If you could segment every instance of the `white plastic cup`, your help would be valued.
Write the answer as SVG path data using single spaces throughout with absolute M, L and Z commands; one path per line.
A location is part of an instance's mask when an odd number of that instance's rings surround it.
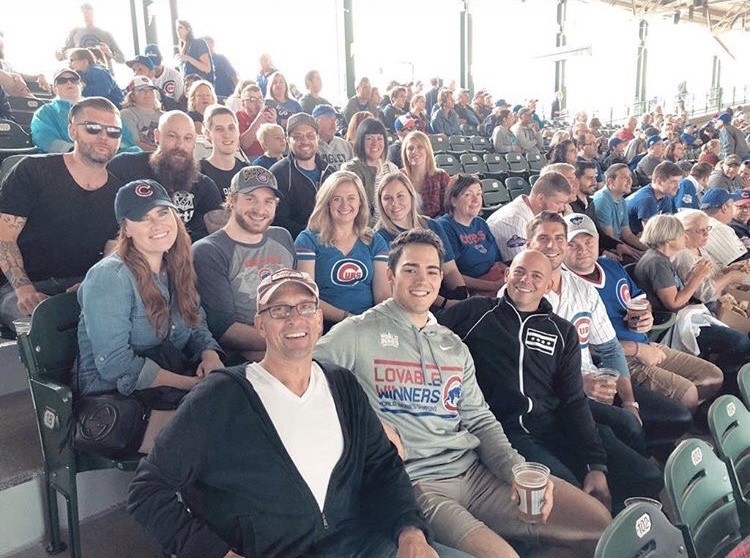
M 550 471 L 548 467 L 540 463 L 530 462 L 526 462 L 515 465 L 512 469 L 519 498 L 518 505 L 522 520 L 531 523 L 537 523 L 541 521 L 542 517 L 541 512 L 544 501 L 544 495 L 548 482 Z
M 612 387 L 616 387 L 616 384 L 619 378 L 619 373 L 615 370 L 604 368 L 599 368 L 595 373 L 595 377 L 596 381 L 602 384 L 607 385 L 611 385 Z
M 25 318 L 20 318 L 12 321 L 17 336 L 23 334 L 28 334 L 31 328 L 31 320 L 30 316 Z

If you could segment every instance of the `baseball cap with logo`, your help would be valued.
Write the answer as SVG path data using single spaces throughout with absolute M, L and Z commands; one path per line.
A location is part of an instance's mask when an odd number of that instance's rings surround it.
M 263 278 L 258 286 L 257 293 L 257 312 L 260 313 L 268 307 L 274 294 L 282 285 L 290 283 L 298 284 L 305 288 L 317 299 L 319 299 L 319 292 L 318 287 L 308 273 L 287 268 L 283 268 L 272 273 Z
M 735 205 L 746 205 L 750 204 L 750 190 L 742 190 L 737 193 L 737 197 L 735 199 Z
M 719 207 L 730 201 L 736 201 L 739 197 L 739 193 L 733 194 L 721 188 L 710 188 L 704 193 L 702 199 L 701 197 L 700 210 Z
M 162 55 L 160 51 L 159 46 L 155 44 L 147 44 L 144 50 L 144 55 L 152 61 L 154 66 L 160 65 L 162 61 Z
M 270 171 L 260 166 L 248 166 L 243 168 L 234 175 L 230 184 L 229 193 L 249 193 L 260 188 L 268 188 L 274 191 L 274 192 L 280 199 L 282 195 L 278 188 L 276 178 Z
M 596 238 L 599 236 L 596 226 L 591 218 L 584 214 L 577 213 L 573 213 L 563 217 L 567 224 L 567 239 L 569 243 L 577 234 L 586 233 Z
M 126 65 L 132 69 L 136 63 L 141 64 L 145 66 L 150 70 L 154 70 L 155 65 L 153 61 L 150 57 L 142 55 L 137 55 L 134 59 L 126 61 Z
M 133 221 L 140 221 L 153 207 L 162 206 L 176 209 L 168 193 L 158 182 L 149 179 L 130 181 L 118 190 L 115 201 L 115 214 L 117 222 L 121 224 L 126 218 Z
M 659 142 L 663 142 L 663 138 L 661 138 L 658 134 L 654 134 L 649 137 L 646 141 L 646 147 L 649 148 L 655 144 Z
M 145 76 L 139 76 L 134 76 L 127 88 L 127 91 L 134 91 L 132 90 L 140 91 L 146 89 L 152 89 L 156 90 L 158 89 L 153 83 L 151 79 Z
M 414 130 L 417 122 L 413 116 L 407 114 L 399 116 L 395 121 L 394 128 L 396 132 L 405 131 L 409 131 Z

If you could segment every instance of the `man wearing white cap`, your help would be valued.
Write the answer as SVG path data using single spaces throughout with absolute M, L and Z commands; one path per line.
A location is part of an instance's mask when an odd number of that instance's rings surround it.
M 155 151 L 157 147 L 154 137 L 154 132 L 157 128 L 159 119 L 163 113 L 158 93 L 158 89 L 148 77 L 140 75 L 135 75 L 127 87 L 121 115 L 124 124 L 136 140 L 136 144 L 144 151 Z
M 739 197 L 739 193 L 731 194 L 725 190 L 718 188 L 710 188 L 704 194 L 701 200 L 700 208 L 709 216 L 709 236 L 703 251 L 718 268 L 722 268 L 735 261 L 748 258 L 748 250 L 729 225 L 733 217 L 735 200 Z

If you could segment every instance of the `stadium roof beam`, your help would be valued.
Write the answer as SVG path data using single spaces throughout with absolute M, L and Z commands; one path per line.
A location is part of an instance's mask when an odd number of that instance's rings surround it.
M 676 12 L 684 15 L 691 14 L 691 21 L 706 26 L 712 34 L 719 34 L 735 28 L 738 22 L 742 22 L 742 30 L 749 31 L 746 22 L 750 22 L 750 1 L 746 0 L 601 0 L 608 4 L 627 9 L 636 17 L 641 19 L 650 16 L 673 16 Z M 689 20 L 688 16 L 683 18 L 675 18 L 676 23 Z

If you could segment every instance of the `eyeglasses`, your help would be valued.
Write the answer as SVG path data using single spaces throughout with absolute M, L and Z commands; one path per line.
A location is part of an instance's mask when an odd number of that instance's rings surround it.
M 304 140 L 310 141 L 311 142 L 316 140 L 317 139 L 317 135 L 318 134 L 310 132 L 312 133 L 302 134 L 294 134 L 289 137 L 296 142 L 300 142 Z
M 704 228 L 692 229 L 686 229 L 687 232 L 693 232 L 697 234 L 706 235 L 711 231 L 713 227 L 710 225 Z
M 318 310 L 318 301 L 305 301 L 294 306 L 288 305 L 276 305 L 266 308 L 258 313 L 268 312 L 272 319 L 289 319 L 294 308 L 300 317 L 310 317 L 316 314 Z
M 263 103 L 263 99 L 259 98 L 253 98 L 247 97 L 249 98 L 242 98 L 241 101 L 244 102 L 248 102 L 256 104 L 260 104 Z
M 55 85 L 60 85 L 69 83 L 71 84 L 75 84 L 80 83 L 80 78 L 76 76 L 72 76 L 70 77 L 59 77 L 54 81 Z
M 83 126 L 85 131 L 90 135 L 99 135 L 103 130 L 110 139 L 119 139 L 122 135 L 122 128 L 115 126 L 109 126 L 93 122 L 86 121 L 81 123 L 75 123 L 76 126 Z

